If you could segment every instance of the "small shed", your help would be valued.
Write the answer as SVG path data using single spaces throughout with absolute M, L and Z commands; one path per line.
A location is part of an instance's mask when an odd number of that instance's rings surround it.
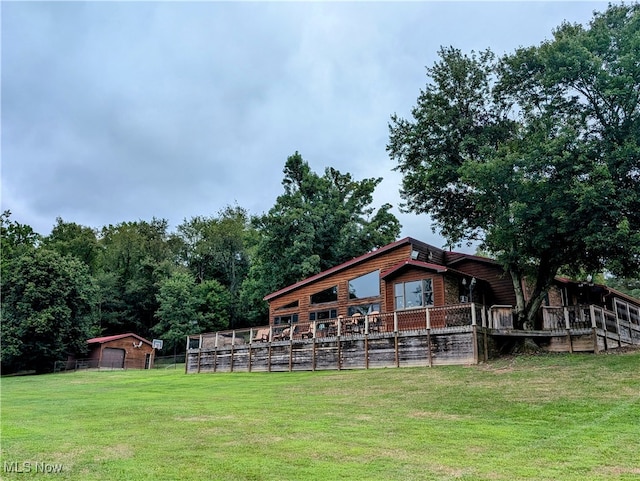
M 101 368 L 124 369 L 149 369 L 153 366 L 154 358 L 154 349 L 151 342 L 133 333 L 121 334 L 94 338 L 87 340 L 89 347 L 91 364 Z

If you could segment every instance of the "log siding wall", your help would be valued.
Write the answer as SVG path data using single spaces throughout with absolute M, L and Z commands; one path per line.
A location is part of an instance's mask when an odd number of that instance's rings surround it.
M 329 275 L 310 284 L 304 285 L 280 296 L 270 301 L 270 324 L 274 324 L 274 318 L 298 313 L 300 322 L 309 322 L 309 312 L 336 309 L 338 316 L 347 316 L 348 306 L 377 302 L 381 303 L 381 312 L 393 311 L 393 302 L 390 306 L 386 302 L 386 292 L 388 288 L 382 280 L 380 280 L 380 296 L 361 299 L 349 299 L 349 292 L 348 285 L 351 280 L 376 270 L 381 272 L 409 257 L 411 252 L 411 245 L 403 245 L 378 257 L 374 257 L 363 262 Z M 334 286 L 338 287 L 338 301 L 316 304 L 310 304 L 311 295 Z M 283 309 L 282 307 L 298 300 L 298 307 Z M 393 292 L 391 294 L 393 300 Z

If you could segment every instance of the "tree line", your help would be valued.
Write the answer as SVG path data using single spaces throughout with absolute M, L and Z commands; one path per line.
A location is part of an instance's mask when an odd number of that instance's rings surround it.
M 12 220 L 9 210 L 1 214 L 2 270 L 2 372 L 31 369 L 46 371 L 69 354 L 81 355 L 86 352 L 86 340 L 96 336 L 132 332 L 148 338 L 160 338 L 169 352 L 184 350 L 184 335 L 268 324 L 268 307 L 262 298 L 271 292 L 397 239 L 401 227 L 389 204 L 373 208 L 373 193 L 382 178 L 353 179 L 351 175 L 328 167 L 321 176 L 313 170 L 297 151 L 285 162 L 283 183 L 284 191 L 266 214 L 256 216 L 237 205 L 225 207 L 215 215 L 187 218 L 172 232 L 166 219 L 141 220 L 94 228 L 58 218 L 49 235 L 40 235 L 29 226 Z

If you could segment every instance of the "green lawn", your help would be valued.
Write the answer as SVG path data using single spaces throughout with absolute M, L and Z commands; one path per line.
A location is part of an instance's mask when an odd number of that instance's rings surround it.
M 500 480 L 640 480 L 640 352 L 611 355 L 549 355 L 503 359 L 479 366 L 287 373 L 238 373 L 186 375 L 180 370 L 69 373 L 1 379 L 2 434 L 2 479 L 135 480 Z M 62 473 L 41 473 L 42 469 L 52 469 L 62 464 Z

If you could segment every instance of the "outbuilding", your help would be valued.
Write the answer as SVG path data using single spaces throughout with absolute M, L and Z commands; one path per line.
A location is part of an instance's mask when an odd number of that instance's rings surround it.
M 149 369 L 153 366 L 154 356 L 154 349 L 151 342 L 133 333 L 122 334 L 93 338 L 88 340 L 89 350 L 89 356 L 91 361 L 91 365 L 102 368 L 123 369 Z

